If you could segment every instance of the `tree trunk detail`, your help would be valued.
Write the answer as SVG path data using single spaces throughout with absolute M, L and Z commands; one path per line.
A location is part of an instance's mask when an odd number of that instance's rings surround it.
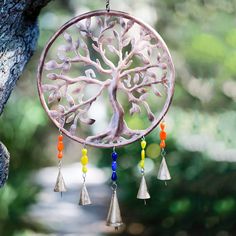
M 1 115 L 10 95 L 25 67 L 36 47 L 39 31 L 37 21 L 37 17 L 42 7 L 44 7 L 50 0 L 2 0 L 0 3 L 0 115 Z M 0 187 L 4 184 L 7 174 L 9 161 L 4 161 L 2 157 L 7 156 L 3 149 L 1 147 L 0 154 Z

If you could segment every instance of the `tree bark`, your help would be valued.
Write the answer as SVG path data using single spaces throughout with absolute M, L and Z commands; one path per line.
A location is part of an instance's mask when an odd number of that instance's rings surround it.
M 35 50 L 39 33 L 37 21 L 37 17 L 40 12 L 41 8 L 45 6 L 50 0 L 1 0 L 0 3 L 0 116 L 3 111 L 4 107 L 24 68 Z M 9 154 L 2 144 L 0 146 L 0 187 L 3 185 L 7 178 L 9 161 Z

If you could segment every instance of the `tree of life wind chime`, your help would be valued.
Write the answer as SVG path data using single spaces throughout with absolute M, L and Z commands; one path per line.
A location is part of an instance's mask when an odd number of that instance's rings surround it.
M 112 196 L 106 224 L 117 228 L 123 225 L 117 196 L 117 181 L 118 155 L 115 148 L 133 143 L 137 140 L 141 140 L 141 159 L 139 163 L 141 174 L 141 182 L 136 198 L 145 200 L 150 198 L 145 178 L 145 161 L 146 155 L 145 151 L 147 144 L 144 137 L 160 123 L 160 144 L 162 161 L 157 175 L 158 179 L 166 181 L 171 179 L 165 157 L 166 136 L 164 118 L 171 102 L 174 90 L 174 66 L 168 48 L 159 34 L 151 27 L 127 13 L 110 10 L 109 1 L 107 1 L 106 10 L 92 11 L 74 18 L 65 24 L 54 34 L 45 47 L 41 57 L 38 69 L 38 87 L 39 95 L 42 105 L 50 118 L 59 130 L 57 150 L 58 148 L 59 171 L 54 191 L 63 193 L 67 191 L 62 174 L 62 163 L 64 146 L 63 141 L 63 134 L 82 144 L 81 158 L 83 182 L 79 201 L 79 205 L 90 205 L 91 201 L 86 186 L 86 181 L 88 158 L 87 146 L 112 149 L 111 158 L 111 182 Z M 140 127 L 133 127 L 138 122 L 131 122 L 138 117 L 143 123 Z

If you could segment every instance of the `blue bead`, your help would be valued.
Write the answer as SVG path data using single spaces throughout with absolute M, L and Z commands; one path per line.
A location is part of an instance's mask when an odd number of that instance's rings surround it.
M 117 175 L 115 171 L 113 171 L 111 178 L 112 181 L 116 181 L 117 179 Z
M 112 170 L 115 171 L 117 170 L 117 163 L 118 162 L 114 161 L 112 163 Z
M 118 157 L 118 154 L 116 152 L 112 152 L 112 157 L 113 161 L 116 161 Z

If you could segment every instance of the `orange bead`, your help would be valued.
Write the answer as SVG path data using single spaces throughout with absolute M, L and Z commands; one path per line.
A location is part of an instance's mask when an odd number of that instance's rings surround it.
M 165 131 L 161 131 L 160 134 L 160 139 L 162 140 L 166 140 L 166 138 L 167 136 Z
M 166 145 L 164 140 L 163 139 L 160 143 L 160 148 L 165 148 Z
M 64 147 L 64 146 L 63 142 L 59 141 L 61 142 L 58 142 L 58 144 L 57 148 L 59 152 L 63 151 Z
M 58 141 L 63 141 L 63 136 L 61 135 L 58 136 Z
M 160 125 L 161 130 L 164 130 L 165 128 L 165 123 L 162 121 Z
M 63 156 L 63 153 L 61 152 L 58 153 L 58 157 L 60 160 Z

